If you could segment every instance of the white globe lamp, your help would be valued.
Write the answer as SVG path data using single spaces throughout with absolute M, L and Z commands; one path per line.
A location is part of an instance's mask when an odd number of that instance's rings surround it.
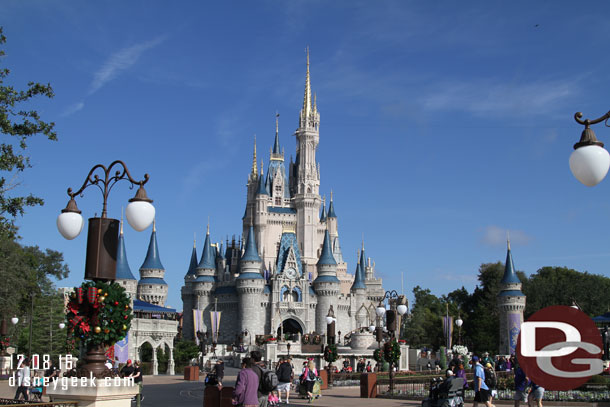
M 57 227 L 61 235 L 68 240 L 72 240 L 78 236 L 82 230 L 84 223 L 81 213 L 76 204 L 72 196 L 65 209 L 63 209 L 57 219 Z
M 381 306 L 380 306 L 376 308 L 376 313 L 378 317 L 382 317 L 384 316 L 386 311 L 385 307 Z
M 587 145 L 575 149 L 570 156 L 569 163 L 570 168 L 574 176 L 583 184 L 590 187 L 594 186 L 601 182 L 607 174 L 610 167 L 610 154 L 602 147 L 598 145 Z
M 458 317 L 458 318 L 455 322 L 459 329 L 463 324 L 463 320 L 462 319 Z
M 129 203 L 126 209 L 126 217 L 129 224 L 137 231 L 143 231 L 148 228 L 155 218 L 155 207 L 151 204 L 152 200 L 147 197 L 146 192 L 142 186 L 140 186 L 135 197 L 129 200 Z
M 334 322 L 334 318 L 330 316 L 327 316 L 326 319 L 327 324 L 329 325 L 333 323 Z
M 62 322 L 58 324 L 59 328 L 60 329 L 64 329 L 65 327 L 65 323 Z
M 15 317 L 11 318 L 11 322 L 14 326 L 15 325 L 19 322 L 19 318 Z
M 372 333 L 375 331 L 375 327 L 376 326 L 372 325 L 368 327 L 369 331 Z
M 398 313 L 402 316 L 402 315 L 406 314 L 407 310 L 407 306 L 403 304 L 399 305 L 398 304 L 397 309 Z

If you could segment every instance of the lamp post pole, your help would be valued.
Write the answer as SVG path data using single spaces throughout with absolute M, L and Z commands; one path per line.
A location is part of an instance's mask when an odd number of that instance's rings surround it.
M 389 361 L 389 377 L 390 381 L 389 388 L 390 394 L 393 395 L 394 389 L 394 358 L 390 353 L 393 347 L 393 342 L 396 340 L 395 335 L 397 323 L 397 314 L 401 316 L 405 314 L 407 310 L 407 306 L 403 302 L 403 296 L 399 296 L 395 290 L 385 291 L 384 295 L 380 300 L 376 313 L 380 320 L 381 320 L 385 314 L 386 322 L 386 326 L 389 333 L 389 338 L 385 345 L 385 350 L 384 354 L 390 354 Z M 378 335 L 377 339 L 381 349 L 381 330 L 378 326 Z M 391 307 L 387 311 L 384 303 L 386 299 Z
M 455 322 L 458 327 L 458 344 L 461 345 L 461 326 L 463 325 L 463 321 L 459 315 L 458 314 L 458 318 Z
M 103 201 L 101 217 L 94 217 L 89 219 L 85 270 L 85 279 L 96 281 L 114 281 L 116 277 L 116 259 L 119 237 L 119 220 L 107 217 L 107 200 L 110 192 L 118 181 L 125 180 L 131 183 L 130 187 L 139 186 L 134 198 L 130 199 L 126 209 L 127 222 L 137 231 L 142 231 L 149 227 L 155 217 L 155 210 L 143 187 L 149 181 L 149 175 L 145 174 L 143 180 L 138 181 L 133 178 L 122 161 L 116 160 L 107 167 L 101 164 L 92 167 L 80 189 L 74 192 L 72 188 L 68 188 L 67 193 L 70 198 L 66 207 L 61 212 L 57 220 L 57 228 L 64 238 L 71 240 L 79 235 L 83 227 L 83 218 L 74 198 L 83 194 L 84 190 L 91 186 L 97 186 L 102 193 Z M 87 347 L 86 363 L 79 374 L 87 376 L 91 374 L 96 377 L 104 377 L 105 348 L 104 344 L 94 345 L 90 343 Z M 97 311 L 91 311 L 95 313 L 87 317 L 97 317 Z
M 328 313 L 326 317 L 327 327 L 327 348 L 335 344 L 335 332 L 336 320 L 332 304 L 330 305 Z M 328 386 L 331 387 L 333 382 L 332 379 L 333 367 L 332 362 L 329 362 L 328 369 Z

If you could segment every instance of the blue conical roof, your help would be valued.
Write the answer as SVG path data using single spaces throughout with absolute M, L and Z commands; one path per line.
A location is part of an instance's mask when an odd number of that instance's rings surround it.
M 510 247 L 510 243 L 508 243 L 507 254 L 504 274 L 500 284 L 522 284 L 516 273 L 514 269 L 514 266 Z
M 335 265 L 337 264 L 332 252 L 330 244 L 330 238 L 328 230 L 325 231 L 323 246 L 321 255 L 319 261 L 316 263 L 319 265 Z
M 160 260 L 159 253 L 156 236 L 156 230 L 153 226 L 153 231 L 151 235 L 150 242 L 148 247 L 148 251 L 145 260 L 140 269 L 156 269 L 165 270 Z
M 130 269 L 127 259 L 125 247 L 124 242 L 124 237 L 122 232 L 119 237 L 119 243 L 117 252 L 116 273 L 116 280 L 136 280 Z
M 329 206 L 328 213 L 327 217 L 330 218 L 337 218 L 337 216 L 335 212 L 334 207 L 333 200 L 331 199 Z
M 366 285 L 364 281 L 362 270 L 363 270 L 361 267 L 360 262 L 358 262 L 355 273 L 354 281 L 352 285 L 351 290 L 360 289 L 366 289 Z
M 269 194 L 266 187 L 264 177 L 262 173 L 261 174 L 259 177 L 259 182 L 258 187 L 257 194 L 262 195 L 269 195 Z
M 327 216 L 326 212 L 325 203 L 324 203 L 322 207 L 322 210 L 320 216 L 320 220 L 321 222 L 326 220 Z
M 255 235 L 253 226 L 251 225 L 248 233 L 245 252 L 240 261 L 249 261 L 262 262 L 257 249 Z
M 188 275 L 196 275 L 196 269 L 198 264 L 197 259 L 196 247 L 194 246 L 192 250 L 192 254 L 189 267 L 187 274 Z
M 215 269 L 215 253 L 211 246 L 209 232 L 209 230 L 206 235 L 202 256 L 197 268 L 202 269 Z
M 364 281 L 366 277 L 366 259 L 364 246 L 364 242 L 363 241 L 360 256 L 360 261 L 359 263 L 361 276 L 359 277 Z
M 281 154 L 280 147 L 279 139 L 279 135 L 277 131 L 276 130 L 274 145 L 272 153 L 275 154 Z

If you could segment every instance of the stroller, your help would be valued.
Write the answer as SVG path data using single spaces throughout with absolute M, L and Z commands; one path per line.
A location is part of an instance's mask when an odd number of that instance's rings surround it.
M 217 386 L 218 384 L 218 378 L 216 374 L 214 373 L 208 373 L 205 378 L 204 381 L 205 386 Z
M 428 398 L 422 401 L 422 407 L 463 407 L 464 403 L 463 399 L 464 393 L 464 383 L 462 378 L 452 377 L 445 380 L 441 377 L 431 379 L 429 394 Z

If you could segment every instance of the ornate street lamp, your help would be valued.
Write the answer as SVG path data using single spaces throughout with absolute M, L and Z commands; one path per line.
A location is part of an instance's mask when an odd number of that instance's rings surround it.
M 287 348 L 288 358 L 290 358 L 290 354 L 291 344 L 289 341 L 287 344 Z
M 459 315 L 458 318 L 455 322 L 455 323 L 458 328 L 458 344 L 461 345 L 461 326 L 463 325 L 463 321 Z
M 398 295 L 398 294 L 395 290 L 385 291 L 384 297 L 382 297 L 376 310 L 376 313 L 381 320 L 385 314 L 385 319 L 387 330 L 389 333 L 389 339 L 386 345 L 386 352 L 391 349 L 392 343 L 395 339 L 395 334 L 397 322 L 396 314 L 403 315 L 407 312 L 407 308 L 405 304 L 397 305 L 399 298 L 402 300 L 404 297 Z M 392 358 L 389 365 L 390 393 L 393 394 L 394 388 L 394 361 Z M 377 336 L 377 340 L 380 346 L 382 338 L 381 327 L 378 327 Z M 390 310 L 387 310 L 383 302 L 387 299 L 390 306 Z
M 119 220 L 107 217 L 107 201 L 109 193 L 118 181 L 127 180 L 132 188 L 137 185 L 139 187 L 134 197 L 130 199 L 126 209 L 127 222 L 137 231 L 143 231 L 154 221 L 155 209 L 147 195 L 144 186 L 149 180 L 149 175 L 145 174 L 143 180 L 138 181 L 133 178 L 122 161 L 116 160 L 107 167 L 101 164 L 95 165 L 89 172 L 82 186 L 75 192 L 69 187 L 67 193 L 70 198 L 66 207 L 57 218 L 57 227 L 62 236 L 69 240 L 76 238 L 80 233 L 83 227 L 83 218 L 74 198 L 83 194 L 84 190 L 90 186 L 97 186 L 102 193 L 103 201 L 101 217 L 89 218 L 85 272 L 85 279 L 96 281 L 114 281 L 116 277 L 116 261 L 119 236 Z M 86 363 L 81 372 L 87 375 L 91 372 L 94 376 L 102 377 L 105 370 L 105 350 L 103 345 L 90 345 L 87 350 Z
M 581 135 L 580 141 L 574 145 L 574 151 L 571 155 L 569 161 L 570 168 L 574 176 L 582 183 L 588 186 L 594 186 L 601 182 L 606 175 L 610 166 L 610 156 L 604 148 L 604 144 L 597 140 L 596 136 L 590 125 L 596 124 L 604 121 L 607 127 L 610 127 L 607 122 L 610 117 L 610 111 L 601 117 L 593 120 L 588 119 L 582 120 L 583 115 L 581 112 L 577 112 L 574 117 L 577 122 L 585 127 Z
M 334 312 L 333 307 L 331 304 L 328 313 L 326 317 L 327 327 L 327 344 L 330 345 L 334 345 L 335 343 L 335 330 L 336 320 Z

